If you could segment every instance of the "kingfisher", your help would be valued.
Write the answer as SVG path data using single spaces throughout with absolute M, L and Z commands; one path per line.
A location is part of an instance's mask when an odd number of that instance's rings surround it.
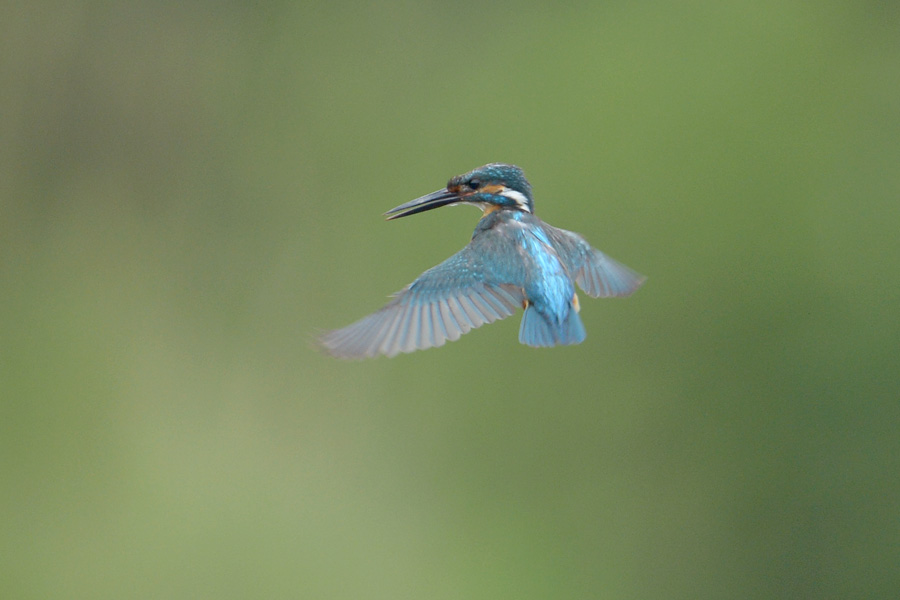
M 324 333 L 319 340 L 325 351 L 338 358 L 352 359 L 388 356 L 441 346 L 478 327 L 513 315 L 519 307 L 525 309 L 519 331 L 519 343 L 534 347 L 579 344 L 587 337 L 579 315 L 580 307 L 575 283 L 590 297 L 621 297 L 631 295 L 646 278 L 592 247 L 581 235 L 548 225 L 534 215 L 533 191 L 521 168 L 511 164 L 491 163 L 450 179 L 445 187 L 385 212 L 387 221 L 446 206 L 469 204 L 482 209 L 482 215 L 466 248 L 429 270 L 393 296 L 391 301 L 378 311 L 346 327 Z

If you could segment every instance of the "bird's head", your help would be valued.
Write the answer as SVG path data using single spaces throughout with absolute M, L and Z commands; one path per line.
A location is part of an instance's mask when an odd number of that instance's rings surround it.
M 456 176 L 450 179 L 446 187 L 429 194 L 396 207 L 384 213 L 389 220 L 411 215 L 443 206 L 459 204 L 470 204 L 481 208 L 485 214 L 501 209 L 516 210 L 533 213 L 534 208 L 531 187 L 520 168 L 514 165 L 492 163 L 477 168 L 465 174 Z

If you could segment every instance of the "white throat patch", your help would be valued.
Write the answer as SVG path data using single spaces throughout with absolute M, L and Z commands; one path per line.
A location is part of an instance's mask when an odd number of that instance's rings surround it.
M 520 192 L 505 187 L 499 194 L 505 197 L 512 200 L 516 203 L 517 207 L 526 212 L 531 212 L 526 196 Z

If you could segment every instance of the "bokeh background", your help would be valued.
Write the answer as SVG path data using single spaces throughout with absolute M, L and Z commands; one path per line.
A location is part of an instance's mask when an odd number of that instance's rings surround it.
M 355 2 L 48 2 L 4 4 L 0 26 L 0 598 L 897 598 L 900 581 L 900 7 L 891 1 L 756 2 Z M 540 217 L 583 234 L 600 249 L 650 277 L 629 300 L 581 300 L 588 338 L 581 346 L 538 351 L 517 344 L 518 317 L 486 327 L 440 349 L 365 362 L 342 362 L 319 354 L 312 343 L 317 330 L 348 325 L 467 242 L 479 213 L 456 207 L 386 224 L 382 211 L 440 187 L 449 177 L 490 161 L 519 163 L 531 178 Z

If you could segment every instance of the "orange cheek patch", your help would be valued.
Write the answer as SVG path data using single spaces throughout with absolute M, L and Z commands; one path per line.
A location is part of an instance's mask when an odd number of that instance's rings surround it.
M 505 190 L 505 186 L 496 184 L 494 185 L 488 185 L 481 188 L 477 191 L 492 194 L 498 194 Z

